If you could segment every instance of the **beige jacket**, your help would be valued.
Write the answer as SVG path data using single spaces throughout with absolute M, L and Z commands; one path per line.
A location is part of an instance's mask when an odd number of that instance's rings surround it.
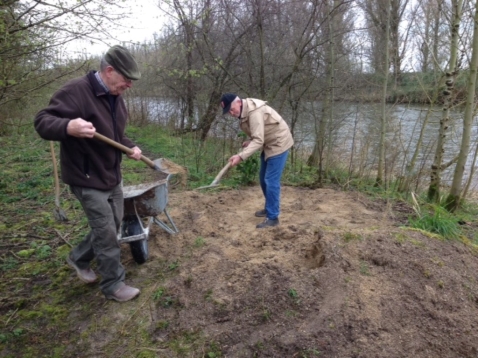
M 292 135 L 286 122 L 274 109 L 267 105 L 266 101 L 250 98 L 242 99 L 242 112 L 240 116 L 240 127 L 251 139 L 250 143 L 239 155 L 244 161 L 258 150 L 264 151 L 266 161 L 270 157 L 278 155 L 283 153 L 293 146 L 294 142 Z

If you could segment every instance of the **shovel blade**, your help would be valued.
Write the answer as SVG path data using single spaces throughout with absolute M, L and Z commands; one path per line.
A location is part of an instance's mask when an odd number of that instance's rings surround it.
M 167 174 L 171 174 L 171 173 L 168 168 L 165 164 L 163 158 L 158 158 L 160 159 L 156 159 L 152 162 L 155 164 L 155 169 L 158 170 L 159 170 Z
M 60 208 L 55 208 L 54 212 L 54 216 L 56 220 L 60 222 L 64 222 L 68 221 L 68 219 L 64 210 Z
M 219 184 L 215 183 L 217 184 L 211 184 L 209 185 L 196 188 L 197 189 L 202 189 L 213 188 L 219 186 Z

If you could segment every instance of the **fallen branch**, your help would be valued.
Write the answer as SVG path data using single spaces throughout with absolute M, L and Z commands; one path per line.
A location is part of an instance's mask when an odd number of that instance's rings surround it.
M 13 251 L 9 251 L 13 256 L 20 260 L 22 260 L 22 258 L 21 258 L 14 253 Z
M 5 323 L 5 327 L 7 326 L 9 322 L 17 312 L 19 308 L 17 308 L 10 316 Z
M 54 230 L 62 240 L 72 248 L 73 248 L 73 245 L 67 241 L 67 239 L 56 229 L 54 229 Z

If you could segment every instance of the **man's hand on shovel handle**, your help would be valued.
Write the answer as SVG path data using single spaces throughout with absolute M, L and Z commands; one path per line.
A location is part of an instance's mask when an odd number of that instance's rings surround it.
M 96 130 L 92 123 L 84 120 L 81 118 L 75 118 L 77 119 L 70 120 L 67 126 L 67 133 L 72 136 L 82 138 L 94 138 Z M 130 149 L 131 153 L 126 154 L 129 158 L 137 160 L 141 160 L 142 156 L 142 150 L 136 146 Z
M 134 147 L 130 149 L 133 151 L 132 153 L 127 155 L 129 158 L 137 160 L 141 160 L 142 152 L 137 146 Z
M 91 138 L 93 137 L 96 130 L 92 123 L 84 120 L 81 118 L 75 118 L 77 119 L 70 120 L 67 126 L 67 133 L 72 136 L 82 138 Z
M 229 160 L 230 164 L 231 162 L 231 167 L 233 167 L 238 164 L 242 161 L 242 158 L 238 155 L 233 155 Z

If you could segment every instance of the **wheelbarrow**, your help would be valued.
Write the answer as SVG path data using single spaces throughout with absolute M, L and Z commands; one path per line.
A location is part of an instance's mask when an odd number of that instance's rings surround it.
M 178 230 L 168 213 L 166 208 L 168 200 L 168 185 L 169 179 L 172 174 L 168 169 L 167 160 L 161 158 L 153 161 L 141 154 L 141 160 L 153 169 L 155 174 L 153 181 L 145 184 L 127 186 L 123 187 L 124 205 L 124 214 L 118 239 L 119 243 L 129 243 L 132 255 L 134 259 L 138 264 L 142 264 L 147 260 L 149 252 L 148 247 L 148 239 L 150 230 L 152 223 L 156 223 L 167 232 L 171 234 L 178 233 Z M 94 137 L 128 154 L 132 154 L 132 149 L 125 146 L 99 133 L 95 132 Z M 169 224 L 161 220 L 158 216 L 163 212 L 168 220 Z
M 153 222 L 170 234 L 178 233 L 178 229 L 169 215 L 166 207 L 168 202 L 168 184 L 171 174 L 157 170 L 155 176 L 155 180 L 149 183 L 123 187 L 124 203 L 124 215 L 121 226 L 121 231 L 117 238 L 120 243 L 129 243 L 132 255 L 135 261 L 139 264 L 144 263 L 147 259 L 149 254 L 148 245 L 148 239 L 151 226 Z M 154 163 L 160 163 L 161 159 L 156 159 Z M 165 219 L 160 218 L 160 214 L 164 214 Z

